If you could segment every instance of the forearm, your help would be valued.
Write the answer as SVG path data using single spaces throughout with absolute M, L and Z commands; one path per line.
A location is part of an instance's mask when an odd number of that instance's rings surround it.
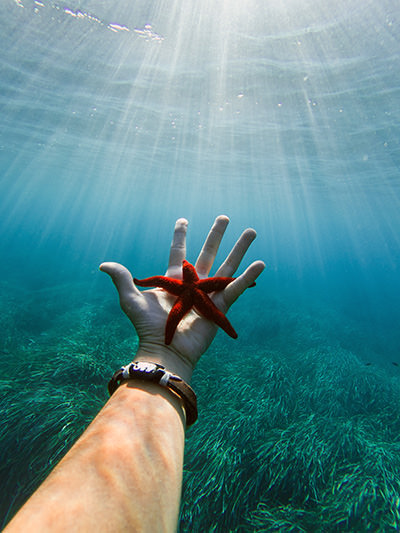
M 176 531 L 181 491 L 184 443 L 184 428 L 183 411 L 180 400 L 169 391 L 156 384 L 131 382 L 122 384 L 82 436 L 41 486 L 5 529 L 7 533 L 26 531 L 27 523 L 31 532 L 85 531 L 108 532 L 128 531 L 137 532 L 167 532 Z

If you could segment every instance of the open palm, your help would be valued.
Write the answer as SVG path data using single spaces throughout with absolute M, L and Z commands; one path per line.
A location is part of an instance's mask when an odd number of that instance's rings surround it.
M 178 326 L 169 345 L 165 345 L 165 325 L 170 311 L 176 297 L 159 288 L 148 289 L 142 292 L 138 290 L 128 269 L 117 263 L 103 263 L 99 268 L 110 275 L 119 293 L 121 307 L 133 324 L 139 337 L 139 349 L 134 360 L 150 361 L 159 363 L 188 381 L 198 360 L 211 343 L 218 329 L 216 325 L 192 310 L 188 312 Z M 239 276 L 223 290 L 211 294 L 211 299 L 220 310 L 225 313 L 233 303 L 255 280 L 265 267 L 263 261 L 256 261 L 250 265 L 244 273 Z M 208 277 L 229 220 L 226 216 L 218 216 L 215 221 L 198 256 L 195 266 L 199 278 L 203 279 Z M 176 221 L 168 267 L 165 275 L 170 278 L 182 279 L 182 263 L 186 256 L 186 235 L 188 222 L 183 218 Z M 256 236 L 254 229 L 247 229 L 241 235 L 230 253 L 214 275 L 220 277 L 232 277 L 236 271 L 249 246 Z

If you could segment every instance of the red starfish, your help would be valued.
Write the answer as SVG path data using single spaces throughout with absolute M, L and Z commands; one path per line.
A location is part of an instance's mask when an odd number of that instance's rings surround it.
M 169 345 L 171 342 L 176 329 L 180 321 L 190 310 L 193 307 L 207 319 L 213 321 L 225 331 L 229 335 L 236 339 L 238 335 L 226 317 L 215 305 L 207 294 L 216 291 L 222 290 L 236 278 L 229 277 L 215 277 L 200 279 L 199 278 L 195 269 L 188 261 L 184 260 L 182 264 L 183 280 L 162 276 L 155 276 L 139 280 L 134 277 L 134 283 L 139 286 L 144 287 L 159 287 L 165 290 L 171 294 L 178 297 L 170 311 L 166 324 L 165 333 L 165 344 Z M 254 282 L 251 286 L 255 286 Z

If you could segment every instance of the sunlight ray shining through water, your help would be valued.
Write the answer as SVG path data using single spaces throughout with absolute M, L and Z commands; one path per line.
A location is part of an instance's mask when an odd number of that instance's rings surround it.
M 238 195 L 244 211 L 273 212 L 275 221 L 284 218 L 296 244 L 299 265 L 303 254 L 299 236 L 305 228 L 298 223 L 299 217 L 309 229 L 312 249 L 319 249 L 318 221 L 321 198 L 329 202 L 337 191 L 357 197 L 360 186 L 376 177 L 369 161 L 386 155 L 385 138 L 377 142 L 376 124 L 381 120 L 385 124 L 395 111 L 388 95 L 386 107 L 374 107 L 374 118 L 364 111 L 374 95 L 367 92 L 373 84 L 379 95 L 387 86 L 387 76 L 370 60 L 378 54 L 384 66 L 395 39 L 385 10 L 376 5 L 368 17 L 360 18 L 361 7 L 338 4 L 290 1 L 271 4 L 249 0 L 245 2 L 222 2 L 217 8 L 213 2 L 178 2 L 162 1 L 146 6 L 117 2 L 111 8 L 93 3 L 78 3 L 62 8 L 50 2 L 9 2 L 9 18 L 20 38 L 9 42 L 9 64 L 20 64 L 20 72 L 14 72 L 15 88 L 7 88 L 16 97 L 6 105 L 9 126 L 18 142 L 28 147 L 22 155 L 33 158 L 55 181 L 66 201 L 53 208 L 41 238 L 45 238 L 55 221 L 65 217 L 61 207 L 73 194 L 75 201 L 70 215 L 72 227 L 78 212 L 88 213 L 85 228 L 98 212 L 101 219 L 91 226 L 100 228 L 103 220 L 111 221 L 116 210 L 128 214 L 132 202 L 143 206 L 142 198 L 152 195 L 154 205 L 164 205 L 166 213 L 184 205 L 188 215 L 195 211 L 199 198 L 208 195 L 209 217 L 218 209 L 236 212 Z M 368 50 L 375 31 L 370 25 L 372 17 L 382 26 L 378 46 Z M 66 159 L 63 168 L 69 178 L 54 178 L 53 162 L 59 168 L 60 154 Z M 42 36 L 39 49 L 32 54 L 31 40 Z M 33 195 L 38 187 L 46 189 L 43 181 L 30 181 Z M 306 211 L 302 216 L 297 210 L 303 204 Z M 18 204 L 13 203 L 13 212 L 18 212 Z M 361 119 L 354 123 L 353 112 Z M 76 197 L 77 182 L 81 191 Z
M 251 0 L 239 3 L 181 2 L 161 1 L 146 5 L 117 2 L 111 7 L 95 2 L 77 3 L 64 8 L 50 2 L 10 2 L 7 7 L 8 25 L 7 57 L 3 61 L 3 118 L 9 134 L 2 150 L 17 154 L 8 170 L 13 181 L 3 180 L 7 191 L 3 196 L 3 222 L 12 241 L 26 222 L 41 248 L 61 224 L 60 248 L 75 238 L 88 254 L 103 255 L 117 238 L 127 245 L 139 224 L 144 239 L 178 216 L 213 218 L 216 212 L 226 212 L 241 221 L 243 213 L 266 233 L 266 254 L 283 259 L 302 275 L 312 264 L 323 272 L 333 261 L 341 241 L 349 242 L 348 254 L 364 265 L 370 254 L 362 245 L 367 240 L 377 243 L 393 224 L 398 198 L 394 178 L 398 169 L 389 163 L 382 173 L 380 162 L 396 160 L 399 145 L 394 133 L 399 112 L 394 103 L 398 97 L 393 59 L 398 52 L 394 31 L 396 17 L 382 5 L 369 4 L 369 12 L 358 4 L 299 2 L 261 3 Z M 380 200 L 371 200 L 369 190 L 378 188 L 385 197 L 392 190 L 391 208 L 380 209 Z M 385 252 L 387 264 L 396 264 L 390 246 Z M 370 213 L 379 209 L 382 221 L 376 225 Z M 290 254 L 284 253 L 283 243 L 292 243 Z M 75 237 L 77 219 L 81 230 Z M 350 208 L 355 207 L 357 222 Z

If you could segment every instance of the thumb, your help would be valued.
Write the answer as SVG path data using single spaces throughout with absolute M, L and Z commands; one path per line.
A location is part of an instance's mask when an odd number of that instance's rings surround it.
M 100 270 L 105 273 L 109 274 L 118 292 L 122 309 L 126 310 L 132 302 L 132 299 L 138 296 L 141 294 L 135 286 L 133 282 L 132 276 L 129 270 L 121 264 L 112 262 L 105 262 L 100 265 Z

